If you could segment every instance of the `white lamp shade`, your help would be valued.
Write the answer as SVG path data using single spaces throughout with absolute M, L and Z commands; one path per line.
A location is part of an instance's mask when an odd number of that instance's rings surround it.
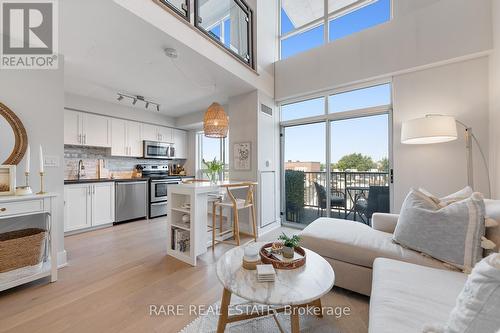
M 450 116 L 436 115 L 428 115 L 428 116 L 403 122 L 401 136 L 401 142 L 404 144 L 432 144 L 452 141 L 458 138 L 456 121 L 454 117 Z

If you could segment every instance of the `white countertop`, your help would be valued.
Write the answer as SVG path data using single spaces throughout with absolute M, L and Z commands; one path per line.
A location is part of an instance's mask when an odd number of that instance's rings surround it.
M 227 181 L 223 181 L 214 183 L 207 182 L 203 182 L 181 183 L 168 186 L 173 190 L 177 189 L 192 190 L 198 192 L 212 192 L 217 191 L 221 186 L 228 185 L 241 184 L 247 181 L 235 180 L 231 180 Z
M 59 196 L 58 195 L 57 193 L 46 193 L 41 195 L 35 194 L 23 196 L 0 196 L 0 203 L 11 202 L 27 201 L 47 198 Z

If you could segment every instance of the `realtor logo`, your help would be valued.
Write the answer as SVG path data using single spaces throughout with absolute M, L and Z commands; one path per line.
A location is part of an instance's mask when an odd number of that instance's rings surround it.
M 58 65 L 58 33 L 57 0 L 0 0 L 1 38 L 1 54 L 0 69 L 57 69 Z

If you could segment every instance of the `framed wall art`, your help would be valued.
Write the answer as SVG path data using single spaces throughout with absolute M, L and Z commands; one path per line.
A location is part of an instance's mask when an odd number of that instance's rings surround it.
M 13 195 L 15 194 L 16 184 L 15 185 L 16 179 L 16 165 L 0 165 L 0 196 Z
M 233 166 L 234 170 L 251 170 L 251 142 L 245 142 L 243 143 L 238 143 L 234 144 L 233 157 Z

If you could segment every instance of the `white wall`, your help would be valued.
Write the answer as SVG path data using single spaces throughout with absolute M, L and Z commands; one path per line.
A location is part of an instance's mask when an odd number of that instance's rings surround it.
M 275 99 L 282 100 L 312 93 L 393 74 L 410 69 L 469 55 L 489 51 L 492 47 L 491 18 L 491 1 L 449 0 L 443 0 L 420 8 L 414 5 L 406 8 L 413 10 L 396 18 L 392 21 L 286 59 L 276 63 L 276 88 Z
M 30 184 L 34 191 L 40 191 L 40 179 L 38 175 L 38 146 L 42 145 L 46 156 L 54 156 L 59 158 L 59 167 L 49 167 L 45 168 L 45 183 L 46 191 L 58 193 L 58 206 L 56 219 L 57 223 L 56 230 L 56 235 L 59 246 L 59 264 L 65 264 L 63 225 L 63 181 L 64 177 L 63 164 L 63 111 L 64 105 L 63 80 L 63 57 L 59 56 L 60 65 L 58 70 L 0 70 L 0 101 L 6 105 L 20 118 L 26 129 L 29 143 L 32 147 Z M 24 184 L 24 177 L 25 159 L 18 165 L 17 180 L 18 184 Z M 2 156 L 6 147 L 1 143 Z
M 492 177 L 494 197 L 499 200 L 500 198 L 500 133 L 498 129 L 500 122 L 500 0 L 493 0 L 493 8 L 492 12 L 493 18 L 493 28 L 494 50 L 490 58 L 490 118 L 490 138 L 491 144 L 490 153 L 491 158 L 490 165 Z
M 257 127 L 258 95 L 257 90 L 250 93 L 229 98 L 228 106 L 226 110 L 229 118 L 229 161 L 231 178 L 236 179 L 257 181 L 257 176 L 258 162 Z M 251 170 L 248 171 L 234 170 L 233 159 L 233 144 L 244 142 L 251 142 Z
M 457 141 L 447 143 L 431 145 L 404 145 L 400 144 L 401 125 L 403 121 L 424 116 L 425 114 L 434 113 L 452 115 L 472 127 L 484 150 L 488 153 L 488 97 L 488 57 L 481 58 L 407 74 L 394 77 L 393 86 L 394 91 L 393 102 L 394 133 L 393 142 L 395 179 L 394 196 L 394 208 L 398 211 L 410 187 L 423 187 L 437 195 L 448 194 L 465 186 L 467 182 L 465 144 L 463 136 Z M 474 168 L 476 190 L 486 193 L 487 189 L 484 165 L 480 159 L 477 147 L 474 147 Z
M 175 119 L 153 111 L 148 111 L 143 109 L 124 106 L 79 95 L 67 93 L 64 96 L 64 105 L 65 107 L 94 113 L 137 121 L 159 125 L 168 126 L 175 126 Z

